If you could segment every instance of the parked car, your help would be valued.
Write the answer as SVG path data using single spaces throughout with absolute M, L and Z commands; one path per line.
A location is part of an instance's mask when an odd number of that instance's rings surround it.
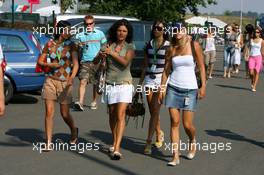
M 100 20 L 108 20 L 110 21 L 123 19 L 124 18 L 130 21 L 141 21 L 138 18 L 130 17 L 117 16 L 101 15 L 93 15 L 94 19 L 99 21 Z M 68 14 L 65 14 L 61 15 L 57 15 L 56 18 L 56 22 L 59 22 L 61 20 L 67 20 L 78 19 L 82 21 L 83 21 L 83 20 L 86 15 L 78 15 Z
M 145 45 L 150 39 L 150 34 L 151 30 L 152 22 L 148 21 L 130 21 L 133 27 L 133 43 L 135 44 L 136 50 L 136 57 L 133 59 L 131 67 L 131 71 L 132 75 L 136 77 L 140 76 L 142 68 L 142 66 L 144 62 L 144 49 Z M 96 28 L 102 31 L 107 35 L 108 30 L 112 25 L 115 21 L 111 20 L 107 21 L 108 20 L 105 21 L 101 19 L 96 22 L 95 27 Z M 81 32 L 83 31 L 78 28 L 84 29 L 83 19 L 82 21 L 71 26 L 76 29 L 75 30 Z M 71 20 L 70 24 L 74 24 L 72 21 L 74 20 Z
M 5 82 L 9 84 L 5 84 L 6 90 L 5 88 L 6 102 L 7 102 L 13 97 L 14 92 L 31 91 L 37 91 L 41 89 L 43 85 L 45 77 L 43 73 L 35 73 L 35 69 L 36 63 L 38 58 L 41 53 L 41 46 L 37 38 L 33 32 L 22 30 L 9 29 L 5 28 L 0 28 L 0 43 L 1 43 L 7 64 L 5 75 Z

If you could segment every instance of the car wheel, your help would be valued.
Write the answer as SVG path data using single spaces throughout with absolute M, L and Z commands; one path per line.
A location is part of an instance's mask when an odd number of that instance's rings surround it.
M 4 81 L 4 89 L 5 99 L 5 103 L 8 103 L 11 99 L 13 97 L 14 91 L 14 87 L 12 83 L 9 78 L 5 76 Z

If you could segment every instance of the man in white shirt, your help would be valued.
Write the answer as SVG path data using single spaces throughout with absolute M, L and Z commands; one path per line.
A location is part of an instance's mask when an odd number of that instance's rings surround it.
M 3 72 L 1 64 L 3 59 L 4 58 L 2 48 L 0 43 L 0 117 L 4 115 L 5 109 L 5 105 L 4 90 L 4 83 Z

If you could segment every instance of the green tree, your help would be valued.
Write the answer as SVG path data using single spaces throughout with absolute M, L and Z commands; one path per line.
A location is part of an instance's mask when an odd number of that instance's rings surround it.
M 227 10 L 224 12 L 225 17 L 226 16 L 231 16 L 231 11 Z
M 199 14 L 198 10 L 199 6 L 205 7 L 210 4 L 216 4 L 216 0 L 82 0 L 82 2 L 90 4 L 90 8 L 85 12 L 115 15 L 135 16 L 136 17 L 144 20 L 161 18 L 169 21 L 178 20 L 182 20 L 187 12 L 189 11 L 196 15 Z
M 73 5 L 77 3 L 76 2 L 75 0 L 62 0 L 60 1 L 61 3 L 60 2 L 61 9 L 61 13 L 65 13 L 68 8 L 73 8 Z M 53 4 L 58 4 L 59 3 L 59 0 L 51 0 Z

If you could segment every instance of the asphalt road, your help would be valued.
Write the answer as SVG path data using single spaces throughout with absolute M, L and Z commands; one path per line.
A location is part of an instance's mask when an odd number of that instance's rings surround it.
M 261 76 L 259 85 L 255 93 L 251 92 L 249 80 L 244 78 L 246 73 L 243 70 L 237 75 L 230 79 L 224 79 L 221 77 L 223 73 L 221 67 L 222 61 L 218 59 L 214 78 L 208 81 L 207 92 L 207 97 L 199 102 L 199 108 L 195 116 L 195 123 L 197 130 L 197 140 L 201 147 L 193 161 L 183 158 L 187 151 L 182 151 L 181 164 L 175 167 L 167 167 L 166 164 L 171 158 L 171 153 L 165 145 L 159 150 L 155 149 L 152 156 L 147 156 L 142 154 L 147 132 L 147 125 L 149 117 L 149 113 L 146 114 L 144 127 L 136 129 L 135 122 L 131 120 L 126 129 L 121 151 L 125 157 L 119 161 L 114 161 L 110 159 L 106 151 L 107 146 L 111 143 L 111 138 L 106 107 L 104 104 L 99 104 L 98 110 L 90 110 L 86 108 L 85 112 L 72 112 L 76 124 L 80 129 L 80 135 L 79 143 L 86 144 L 87 148 L 83 154 L 73 150 L 63 150 L 46 153 L 40 153 L 34 145 L 44 141 L 44 106 L 39 94 L 17 94 L 7 107 L 5 117 L 0 119 L 0 175 L 25 175 L 32 174 L 45 175 L 61 174 L 65 175 L 76 174 L 113 175 L 123 174 L 130 175 L 155 175 L 159 174 L 164 175 L 176 174 L 209 175 L 246 175 L 251 174 L 258 175 L 262 175 L 264 171 L 264 136 L 263 131 L 264 117 L 264 86 L 263 75 Z M 69 130 L 60 116 L 58 105 L 57 107 L 55 120 L 54 137 L 56 143 L 68 142 L 69 138 Z M 165 132 L 166 145 L 168 146 L 170 141 L 169 136 L 170 123 L 167 109 L 164 106 L 161 111 L 161 124 L 162 128 Z M 187 143 L 186 135 L 181 125 L 181 141 Z M 89 85 L 86 99 L 86 103 L 89 104 L 91 97 L 91 88 Z M 77 86 L 75 87 L 74 96 L 77 97 Z M 82 144 L 79 150 L 82 153 Z M 78 84 L 78 80 L 76 80 L 74 85 Z

